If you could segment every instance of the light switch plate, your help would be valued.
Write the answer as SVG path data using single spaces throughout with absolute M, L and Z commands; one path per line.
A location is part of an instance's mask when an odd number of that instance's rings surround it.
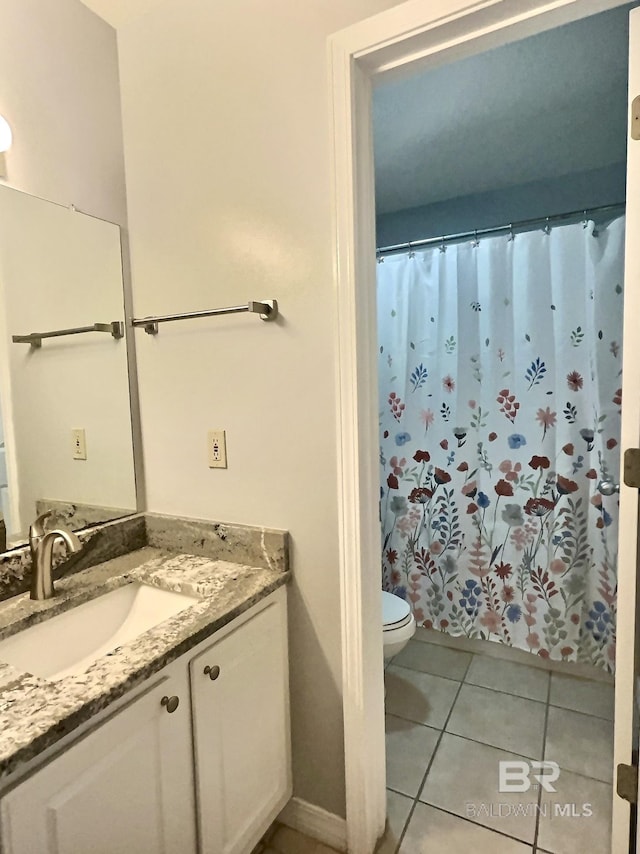
M 208 449 L 208 464 L 210 468 L 227 468 L 226 435 L 224 430 L 209 430 L 207 435 Z
M 72 429 L 72 456 L 74 460 L 87 460 L 86 440 L 85 429 Z

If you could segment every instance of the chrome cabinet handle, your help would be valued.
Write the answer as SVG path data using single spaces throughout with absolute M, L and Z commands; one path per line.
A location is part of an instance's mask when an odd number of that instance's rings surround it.
M 619 485 L 611 481 L 601 481 L 598 485 L 598 490 L 602 495 L 609 496 L 615 493 L 619 493 L 620 488 Z
M 204 674 L 209 675 L 210 680 L 215 681 L 219 677 L 220 673 L 220 666 L 216 665 L 212 667 L 208 665 L 204 667 Z
M 162 697 L 161 701 L 161 705 L 166 708 L 167 712 L 171 713 L 175 712 L 179 705 L 179 697 L 175 695 L 170 697 L 166 696 Z

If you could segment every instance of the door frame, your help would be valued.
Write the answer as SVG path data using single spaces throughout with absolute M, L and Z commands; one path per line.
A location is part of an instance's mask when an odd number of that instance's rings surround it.
M 411 0 L 330 36 L 329 42 L 334 238 L 337 419 L 339 543 L 347 834 L 347 847 L 350 854 L 371 854 L 384 828 L 386 809 L 384 739 L 384 696 L 380 590 L 380 541 L 378 511 L 378 404 L 376 350 L 375 241 L 374 171 L 371 120 L 371 92 L 376 79 L 402 76 L 418 68 L 435 67 L 619 6 L 622 0 L 433 0 Z M 619 573 L 618 643 L 614 762 L 631 762 L 633 661 L 636 589 L 636 539 L 627 536 L 619 554 L 619 565 L 631 570 Z M 625 412 L 632 427 L 622 437 L 622 447 L 638 445 L 640 369 L 640 342 L 630 333 L 624 343 Z M 628 852 L 630 804 L 614 796 L 612 854 Z M 637 490 L 621 489 L 619 519 L 635 526 L 638 507 Z M 636 319 L 640 313 L 640 295 L 632 301 L 639 304 Z

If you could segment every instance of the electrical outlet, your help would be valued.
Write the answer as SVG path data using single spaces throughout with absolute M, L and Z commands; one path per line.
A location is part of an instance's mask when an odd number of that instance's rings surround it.
M 72 429 L 72 456 L 74 460 L 87 460 L 86 440 L 85 429 Z
M 209 430 L 207 435 L 208 441 L 208 464 L 210 468 L 227 468 L 226 437 L 224 430 Z

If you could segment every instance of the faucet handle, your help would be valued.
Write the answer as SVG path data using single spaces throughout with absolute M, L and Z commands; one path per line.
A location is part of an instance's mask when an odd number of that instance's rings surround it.
M 36 546 L 41 538 L 46 534 L 44 524 L 47 519 L 53 515 L 53 511 L 49 510 L 38 516 L 34 522 L 30 525 L 29 532 L 29 543 L 32 548 Z

